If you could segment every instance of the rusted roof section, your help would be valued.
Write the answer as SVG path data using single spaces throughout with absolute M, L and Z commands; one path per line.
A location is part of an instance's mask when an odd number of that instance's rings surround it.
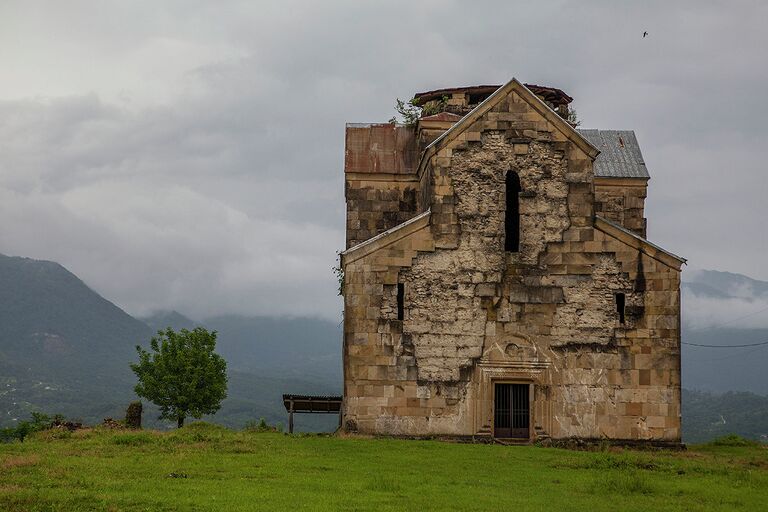
M 419 158 L 419 149 L 414 127 L 385 123 L 370 124 L 350 123 L 346 125 L 345 158 L 345 173 L 407 174 L 415 173 Z
M 501 87 L 501 85 L 479 85 L 475 86 L 438 89 L 415 94 L 414 99 L 418 100 L 420 104 L 439 99 L 445 96 L 449 96 L 455 93 L 465 93 L 471 96 L 475 95 L 480 97 L 485 96 L 487 97 Z M 572 102 L 573 98 L 560 89 L 556 88 L 531 84 L 523 84 L 530 90 L 538 96 L 555 105 L 566 105 Z
M 456 122 L 460 120 L 463 116 L 453 113 L 444 111 L 437 114 L 432 115 L 420 118 L 419 121 L 429 121 L 452 122 Z

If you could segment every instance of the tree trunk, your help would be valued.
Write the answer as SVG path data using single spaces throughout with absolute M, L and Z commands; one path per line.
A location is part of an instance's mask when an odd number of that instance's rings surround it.
M 183 416 L 179 416 L 177 419 L 177 426 L 178 428 L 182 428 L 184 423 L 185 417 Z

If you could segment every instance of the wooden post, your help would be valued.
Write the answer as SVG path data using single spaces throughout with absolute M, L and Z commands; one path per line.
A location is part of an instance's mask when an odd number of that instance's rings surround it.
M 289 403 L 289 433 L 293 433 L 293 425 L 294 407 L 294 403 L 292 399 Z
M 341 404 L 339 408 L 339 421 L 338 428 L 341 429 L 343 424 L 343 404 Z

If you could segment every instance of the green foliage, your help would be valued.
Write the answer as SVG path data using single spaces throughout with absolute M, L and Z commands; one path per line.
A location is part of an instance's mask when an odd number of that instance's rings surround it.
M 577 113 L 575 109 L 570 107 L 566 107 L 567 109 L 567 116 L 565 117 L 566 121 L 574 127 L 577 127 L 581 125 L 581 121 L 578 118 Z
M 36 412 L 32 412 L 30 421 L 21 421 L 14 427 L 0 429 L 0 442 L 9 442 L 15 440 L 23 442 L 30 434 L 51 428 L 54 424 L 58 424 L 64 421 L 64 417 L 58 414 L 51 417 L 42 413 Z
M 134 389 L 138 395 L 154 403 L 159 407 L 162 418 L 176 421 L 180 428 L 188 415 L 197 419 L 206 414 L 214 414 L 221 406 L 222 399 L 226 398 L 227 386 L 226 363 L 223 358 L 214 352 L 216 345 L 216 331 L 210 332 L 199 326 L 191 331 L 182 328 L 178 333 L 170 328 L 159 332 L 150 342 L 151 351 L 147 351 L 138 346 L 139 363 L 129 365 L 140 380 Z
M 433 103 L 426 105 L 422 108 L 421 115 L 422 117 L 434 115 L 445 111 L 447 106 L 448 96 L 444 95 L 438 100 Z
M 421 117 L 422 109 L 418 104 L 418 100 L 412 99 L 407 102 L 397 98 L 395 108 L 396 112 L 400 115 L 404 124 L 410 126 L 415 125 L 419 118 Z M 393 124 L 398 122 L 397 116 L 393 116 L 389 121 Z
M 260 418 L 258 422 L 254 421 L 250 421 L 246 423 L 244 430 L 248 432 L 262 433 L 269 432 L 282 432 L 282 425 L 277 425 L 273 426 L 268 424 L 264 418 Z
M 339 296 L 343 295 L 344 289 L 344 269 L 342 268 L 341 257 L 341 251 L 337 251 L 337 265 L 331 268 L 338 282 L 338 294 Z
M 418 99 L 414 98 L 406 102 L 398 98 L 396 100 L 395 110 L 401 116 L 403 124 L 410 126 L 416 125 L 420 117 L 432 115 L 445 111 L 448 97 L 444 95 L 440 100 L 428 103 L 427 105 L 421 106 Z M 394 124 L 398 121 L 397 116 L 393 116 L 389 121 Z

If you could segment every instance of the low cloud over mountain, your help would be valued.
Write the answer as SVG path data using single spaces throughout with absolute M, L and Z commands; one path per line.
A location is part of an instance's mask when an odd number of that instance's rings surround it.
M 682 294 L 683 322 L 688 329 L 700 330 L 726 326 L 733 329 L 753 329 L 768 328 L 768 282 L 756 280 L 740 274 L 707 270 L 686 270 L 683 275 Z

